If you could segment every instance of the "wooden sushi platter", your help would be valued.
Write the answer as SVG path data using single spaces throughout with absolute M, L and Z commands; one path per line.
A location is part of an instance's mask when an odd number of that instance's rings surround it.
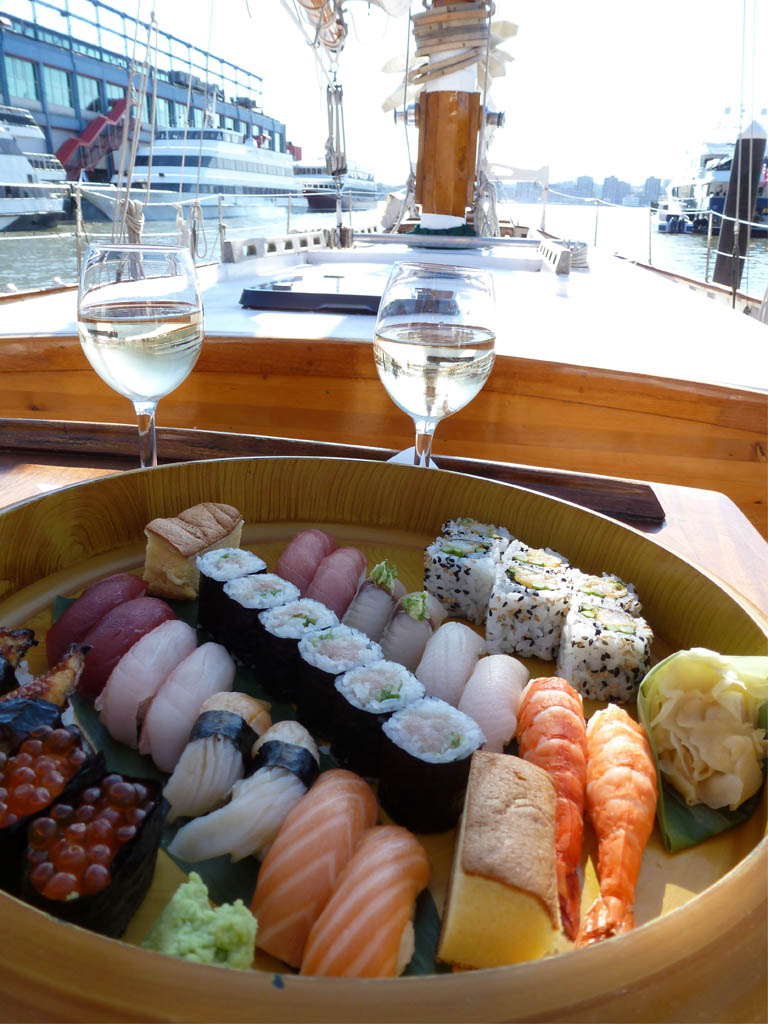
M 766 994 L 766 927 L 768 876 L 767 800 L 747 824 L 681 854 L 668 855 L 656 833 L 646 852 L 636 906 L 638 927 L 632 932 L 595 946 L 507 968 L 379 981 L 342 981 L 297 977 L 274 964 L 259 972 L 226 971 L 162 957 L 134 946 L 180 881 L 180 872 L 164 854 L 154 886 L 123 942 L 64 925 L 0 893 L 2 1020 L 585 1020 L 596 1021 L 682 1019 L 754 1020 L 764 1013 Z M 657 637 L 654 658 L 695 645 L 733 654 L 768 653 L 768 618 L 717 580 L 630 527 L 545 495 L 459 474 L 348 460 L 303 458 L 263 458 L 185 463 L 119 474 L 55 492 L 0 512 L 0 622 L 11 627 L 29 625 L 44 634 L 55 595 L 72 593 L 108 573 L 141 566 L 145 523 L 202 501 L 223 501 L 241 510 L 247 523 L 242 541 L 272 563 L 289 538 L 305 525 L 319 526 L 362 549 L 372 562 L 386 556 L 396 563 L 407 586 L 419 586 L 423 551 L 445 519 L 462 514 L 501 524 L 533 545 L 556 547 L 587 572 L 615 572 L 635 584 Z M 434 870 L 433 895 L 439 908 L 450 863 L 452 836 L 426 839 Z M 585 901 L 595 893 L 591 849 L 585 867 Z

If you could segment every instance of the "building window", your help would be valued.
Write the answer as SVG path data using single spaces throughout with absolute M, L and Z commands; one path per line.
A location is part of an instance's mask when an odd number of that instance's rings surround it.
M 86 111 L 101 112 L 101 100 L 98 80 L 90 77 L 77 74 L 77 82 L 78 96 L 81 110 Z
M 43 65 L 43 82 L 47 101 L 52 104 L 65 107 L 73 107 L 72 83 L 70 74 L 64 70 Z
M 170 101 L 157 96 L 155 107 L 155 125 L 161 127 L 166 127 L 170 126 Z
M 36 65 L 33 62 L 18 58 L 7 56 L 5 62 L 10 96 L 20 99 L 40 100 L 40 96 Z

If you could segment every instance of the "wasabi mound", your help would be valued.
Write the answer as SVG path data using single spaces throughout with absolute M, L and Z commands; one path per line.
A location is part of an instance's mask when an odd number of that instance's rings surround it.
M 258 922 L 241 900 L 214 908 L 210 906 L 207 889 L 199 875 L 192 871 L 187 882 L 178 887 L 170 902 L 142 942 L 144 948 L 199 963 L 242 969 L 251 968 Z

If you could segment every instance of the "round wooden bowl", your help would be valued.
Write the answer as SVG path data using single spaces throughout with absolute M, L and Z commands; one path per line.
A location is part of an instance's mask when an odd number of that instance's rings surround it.
M 256 971 L 233 971 L 174 960 L 61 923 L 0 893 L 2 1019 L 42 1021 L 245 1020 L 491 1020 L 624 1021 L 762 1019 L 766 1003 L 766 933 L 768 854 L 765 805 L 747 824 L 683 854 L 645 856 L 658 879 L 642 909 L 636 930 L 598 945 L 507 968 L 377 981 L 318 979 Z M 142 564 L 144 524 L 209 499 L 239 507 L 247 523 L 243 542 L 275 554 L 292 534 L 307 524 L 327 528 L 342 542 L 359 544 L 371 557 L 392 549 L 407 585 L 418 586 L 423 547 L 437 535 L 444 519 L 467 515 L 505 526 L 530 544 L 554 547 L 585 571 L 611 571 L 635 583 L 656 636 L 655 656 L 697 645 L 732 654 L 768 653 L 768 622 L 718 582 L 637 532 L 570 504 L 516 488 L 449 473 L 362 462 L 293 458 L 197 462 L 123 474 L 69 488 L 0 512 L 0 625 L 48 625 L 54 595 L 71 593 L 109 572 Z

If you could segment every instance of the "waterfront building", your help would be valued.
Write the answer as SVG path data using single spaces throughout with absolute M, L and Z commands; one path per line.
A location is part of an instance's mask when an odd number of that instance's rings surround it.
M 643 205 L 649 205 L 654 202 L 658 201 L 661 191 L 661 180 L 656 177 L 648 177 L 644 183 L 642 197 L 643 201 Z

